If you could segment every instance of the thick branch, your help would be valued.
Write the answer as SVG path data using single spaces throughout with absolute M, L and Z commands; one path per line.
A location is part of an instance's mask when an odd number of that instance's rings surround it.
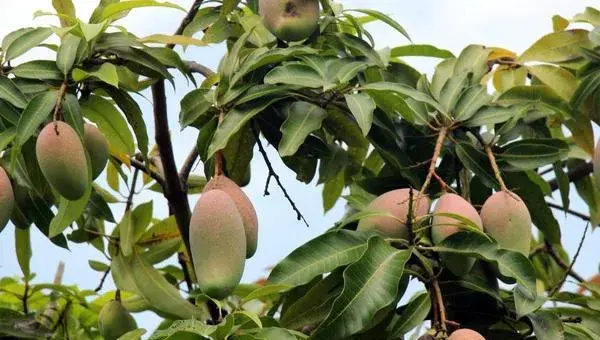
M 593 167 L 592 163 L 585 163 L 575 168 L 567 173 L 567 175 L 569 182 L 575 182 L 587 176 L 593 172 Z M 553 179 L 548 182 L 550 186 L 552 191 L 558 190 L 559 188 L 558 179 Z
M 132 158 L 130 161 L 131 165 L 135 168 L 143 172 L 147 175 L 154 179 L 154 180 L 164 188 L 165 184 L 164 185 L 164 180 L 161 175 L 157 172 L 147 167 L 141 162 L 136 159 Z
M 188 70 L 189 71 L 193 73 L 198 73 L 202 75 L 206 78 L 208 78 L 215 75 L 215 74 L 216 73 L 206 66 L 194 61 L 184 61 L 185 64 Z
M 155 125 L 155 140 L 158 147 L 163 167 L 165 180 L 163 190 L 166 199 L 168 200 L 170 208 L 174 213 L 176 220 L 190 259 L 191 261 L 191 255 L 189 251 L 189 225 L 191 213 L 189 204 L 186 193 L 183 189 L 177 170 L 174 157 L 172 144 L 170 136 L 167 109 L 164 80 L 161 79 L 152 85 L 153 110 Z
M 199 153 L 196 146 L 194 146 L 188 155 L 179 173 L 179 178 L 182 185 L 185 189 L 187 192 L 187 183 L 189 176 L 196 161 L 199 155 Z

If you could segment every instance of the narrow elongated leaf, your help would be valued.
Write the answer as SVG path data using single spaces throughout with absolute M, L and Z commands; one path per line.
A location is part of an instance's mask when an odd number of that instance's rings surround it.
M 62 112 L 65 120 L 78 134 L 82 139 L 84 134 L 84 122 L 81 113 L 81 109 L 78 101 L 76 96 L 72 94 L 66 93 L 62 105 Z
M 6 45 L 3 43 L 4 56 L 6 60 L 11 60 L 25 53 L 34 47 L 46 40 L 52 33 L 52 29 L 45 27 L 39 27 L 28 31 L 24 32 L 17 37 L 13 41 Z
M 210 158 L 217 151 L 225 148 L 230 138 L 236 133 L 252 118 L 264 110 L 273 103 L 279 100 L 279 98 L 266 98 L 260 102 L 248 107 L 234 108 L 226 115 L 223 121 L 219 124 L 210 144 L 207 153 L 207 158 Z
M 128 257 L 132 254 L 133 250 L 133 246 L 135 242 L 134 237 L 135 231 L 135 227 L 132 221 L 131 211 L 126 211 L 124 214 L 122 219 L 118 226 L 119 230 L 119 245 L 123 256 Z
M 339 230 L 326 233 L 308 242 L 295 250 L 277 265 L 272 271 L 269 277 L 269 283 L 288 284 L 294 286 L 302 285 L 308 282 L 316 276 L 320 274 L 329 272 L 340 266 L 356 261 L 362 255 L 366 248 L 367 236 L 356 232 L 345 230 Z
M 26 62 L 19 65 L 12 69 L 11 73 L 18 77 L 23 78 L 29 79 L 48 80 L 62 80 L 64 77 L 63 73 L 59 70 L 54 60 L 35 60 Z
M 54 237 L 60 234 L 72 223 L 79 218 L 84 211 L 90 198 L 92 189 L 91 182 L 91 166 L 88 159 L 88 184 L 82 197 L 75 201 L 69 200 L 61 196 L 58 207 L 58 211 L 50 223 L 49 233 L 49 237 Z
M 119 83 L 119 78 L 116 66 L 110 63 L 103 63 L 98 69 L 94 70 L 87 71 L 77 68 L 73 70 L 72 74 L 74 81 L 80 81 L 86 79 L 90 77 L 94 77 L 114 87 L 118 87 Z
M 527 315 L 533 326 L 534 333 L 538 339 L 551 340 L 564 340 L 564 328 L 561 320 L 555 313 L 551 311 L 542 310 L 531 314 Z
M 484 106 L 479 110 L 469 119 L 465 122 L 465 126 L 472 127 L 502 123 L 509 121 L 517 121 L 522 118 L 529 109 L 529 105 L 515 104 L 516 105 L 504 106 Z
M 499 188 L 499 185 L 493 174 L 488 158 L 483 152 L 477 149 L 469 143 L 461 142 L 456 144 L 456 155 L 464 166 L 479 176 L 482 181 L 490 188 Z
M 493 75 L 493 83 L 495 88 L 500 92 L 504 92 L 509 89 L 515 86 L 525 85 L 527 74 L 527 67 L 521 66 L 514 67 L 510 67 L 505 65 L 500 65 L 495 71 Z
M 208 44 L 201 40 L 186 36 L 182 35 L 174 35 L 156 34 L 152 34 L 154 35 L 147 36 L 139 40 L 144 43 L 154 43 L 169 44 L 185 46 L 193 45 L 194 46 L 205 46 Z
M 410 44 L 412 45 L 399 46 L 391 49 L 391 57 L 415 56 L 441 58 L 445 59 L 456 57 L 449 51 L 444 49 L 440 49 L 432 45 L 418 44 Z
M 99 22 L 106 20 L 113 20 L 119 17 L 119 15 L 132 9 L 144 7 L 166 7 L 178 9 L 185 11 L 182 7 L 173 3 L 166 2 L 162 2 L 151 0 L 130 0 L 132 1 L 118 2 L 109 4 L 105 6 L 96 21 Z
M 77 54 L 81 38 L 78 37 L 72 34 L 67 34 L 63 39 L 60 45 L 59 49 L 57 53 L 56 63 L 59 70 L 66 76 L 72 68 L 77 57 Z
M 566 101 L 570 100 L 577 86 L 577 81 L 574 75 L 570 72 L 563 68 L 550 65 L 531 65 L 527 67 L 528 72 L 532 74 L 542 82 L 551 88 L 561 97 Z
M 492 98 L 487 92 L 487 89 L 482 85 L 478 85 L 471 87 L 462 94 L 459 100 L 458 100 L 454 109 L 454 116 L 456 121 L 464 121 L 469 119 L 475 115 L 484 105 L 487 105 L 491 102 Z
M 353 35 L 345 33 L 339 33 L 338 36 L 343 44 L 350 48 L 351 50 L 355 50 L 368 59 L 369 63 L 383 68 L 387 66 L 380 56 L 368 43 L 361 39 Z
M 135 100 L 125 91 L 114 88 L 106 88 L 107 91 L 124 114 L 136 137 L 138 148 L 144 156 L 148 154 L 148 135 L 146 126 L 141 109 Z
M 186 337 L 191 333 L 205 338 L 212 334 L 217 330 L 217 326 L 212 325 L 208 325 L 204 322 L 200 320 L 176 320 L 166 329 L 157 330 L 150 336 L 149 340 L 176 339 L 178 334 L 181 338 Z
M 119 337 L 117 340 L 136 340 L 141 339 L 142 335 L 146 334 L 146 329 L 140 328 L 127 332 Z
M 363 86 L 360 89 L 367 92 L 374 91 L 384 91 L 395 92 L 405 96 L 407 96 L 417 101 L 422 102 L 428 104 L 432 106 L 441 112 L 443 111 L 443 107 L 429 95 L 418 90 L 410 87 L 403 84 L 394 83 L 390 82 L 378 82 L 376 83 L 370 83 Z
M 194 90 L 185 95 L 181 101 L 181 109 L 179 117 L 179 121 L 182 127 L 183 128 L 187 127 L 208 112 L 212 105 L 209 94 L 210 90 L 208 89 L 200 88 L 195 90 Z
M 472 73 L 463 72 L 455 74 L 449 78 L 441 89 L 439 103 L 443 110 L 442 112 L 446 114 L 450 114 L 454 109 L 454 107 L 459 99 L 462 92 L 466 89 L 469 84 Z
M 59 16 L 60 21 L 62 27 L 66 27 L 70 25 L 72 20 L 67 19 L 66 17 L 73 18 L 74 21 L 76 17 L 76 12 L 72 0 L 52 0 L 53 6 Z
M 135 151 L 133 137 L 127 125 L 127 123 L 119 111 L 107 100 L 99 96 L 91 95 L 89 98 L 81 103 L 81 109 L 84 116 L 95 123 L 107 138 L 110 144 L 125 154 L 133 155 Z
M 15 227 L 15 247 L 17 259 L 18 262 L 24 277 L 28 277 L 30 274 L 30 263 L 32 255 L 31 243 L 30 238 L 30 228 L 25 228 L 23 229 Z
M 6 100 L 9 103 L 13 105 L 18 108 L 24 108 L 27 104 L 27 99 L 20 89 L 15 85 L 13 81 L 8 78 L 4 76 L 0 76 L 0 99 Z
M 5 150 L 8 145 L 13 141 L 16 135 L 16 128 L 12 127 L 0 132 L 0 150 Z
M 358 124 L 362 131 L 364 136 L 366 136 L 370 130 L 373 119 L 373 112 L 376 108 L 375 103 L 371 97 L 364 93 L 357 93 L 353 94 L 346 94 L 345 99 L 348 107 L 354 116 Z
M 488 58 L 493 50 L 481 45 L 472 44 L 463 49 L 456 60 L 454 67 L 453 74 L 457 75 L 464 72 L 472 73 L 471 84 L 479 83 L 484 74 L 488 72 Z
M 269 50 L 268 48 L 261 48 L 252 53 L 243 61 L 238 70 L 233 76 L 231 81 L 231 85 L 237 84 L 242 78 L 250 72 L 264 66 L 271 64 L 277 64 L 297 56 L 317 53 L 317 51 L 307 46 L 293 46 L 286 48 L 277 48 Z
M 597 92 L 600 87 L 600 72 L 595 72 L 590 74 L 583 78 L 573 94 L 570 104 L 575 108 L 579 108 L 590 96 Z
M 548 34 L 538 40 L 519 57 L 519 62 L 535 61 L 544 62 L 562 62 L 571 60 L 581 56 L 579 51 L 580 47 L 589 47 L 588 31 L 583 29 L 572 29 Z
M 431 299 L 426 291 L 414 296 L 404 308 L 402 312 L 395 321 L 391 328 L 392 338 L 399 338 L 421 324 L 425 319 L 429 313 L 431 308 Z
M 532 170 L 545 165 L 551 164 L 564 158 L 569 151 L 569 147 L 567 143 L 560 139 L 523 139 L 511 143 L 502 147 L 501 151 L 500 158 L 510 164 L 518 168 L 525 170 Z
M 281 157 L 289 156 L 293 155 L 311 132 L 321 127 L 322 122 L 327 116 L 327 112 L 320 107 L 307 102 L 300 101 L 291 103 L 284 108 L 284 112 L 287 117 L 280 129 L 282 133 L 282 138 L 279 144 L 278 149 Z
M 17 135 L 15 141 L 17 145 L 22 145 L 34 134 L 36 130 L 48 117 L 48 116 L 55 106 L 57 99 L 57 91 L 51 90 L 40 94 L 31 99 L 31 100 L 25 108 L 19 119 L 17 127 Z
M 264 78 L 265 83 L 270 84 L 280 84 L 295 85 L 305 87 L 316 88 L 324 86 L 324 82 L 321 76 L 313 69 L 307 65 L 297 64 L 289 64 L 287 65 L 279 66 L 270 71 Z
M 398 250 L 392 247 L 380 237 L 373 237 L 369 239 L 367 249 L 360 259 L 346 268 L 343 273 L 344 281 L 344 286 L 341 294 L 335 301 L 328 316 L 319 327 L 314 335 L 314 339 L 343 339 L 362 330 L 369 325 L 374 314 L 392 303 L 396 298 L 401 277 L 406 263 L 412 254 L 409 250 Z
M 396 30 L 404 36 L 409 40 L 412 40 L 409 36 L 407 31 L 399 24 L 393 19 L 381 12 L 375 10 L 367 9 L 349 9 L 345 11 L 350 11 L 359 12 L 367 15 L 377 19 L 385 23 Z

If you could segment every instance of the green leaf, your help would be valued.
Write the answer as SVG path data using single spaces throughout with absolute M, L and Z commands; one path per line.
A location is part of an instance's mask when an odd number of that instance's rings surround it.
M 505 65 L 501 65 L 494 71 L 493 78 L 493 83 L 495 88 L 500 92 L 504 92 L 509 89 L 515 86 L 525 85 L 527 77 L 527 67 L 523 66 L 519 66 L 515 67 Z
M 275 49 L 261 48 L 257 49 L 253 52 L 245 59 L 244 59 L 237 72 L 233 76 L 231 82 L 230 82 L 232 86 L 236 84 L 246 75 L 252 71 L 264 66 L 271 64 L 277 64 L 301 55 L 316 54 L 318 51 L 306 46 L 293 46 L 286 48 L 273 48 Z
M 497 102 L 501 104 L 527 103 L 538 104 L 542 104 L 547 106 L 555 111 L 568 115 L 570 115 L 571 110 L 566 101 L 556 94 L 549 86 L 543 85 L 523 85 L 513 87 L 505 92 L 498 98 Z
M 212 105 L 211 97 L 212 93 L 209 89 L 201 88 L 194 90 L 185 95 L 181 101 L 181 109 L 179 117 L 179 121 L 182 128 L 184 128 L 192 124 L 201 117 L 208 112 Z
M 121 114 L 112 103 L 105 99 L 96 95 L 92 95 L 81 103 L 81 109 L 84 116 L 96 124 L 102 132 L 107 138 L 110 144 L 125 154 L 132 155 L 136 152 L 133 138 L 125 120 Z
M 483 106 L 490 104 L 492 97 L 488 94 L 485 86 L 481 85 L 476 85 L 471 87 L 463 93 L 458 100 L 454 109 L 454 116 L 456 121 L 465 121 L 469 119 L 475 115 Z
M 528 177 L 526 173 L 520 172 L 504 172 L 503 175 L 506 185 L 518 195 L 522 198 L 530 213 L 533 223 L 539 230 L 543 232 L 545 239 L 552 244 L 560 244 L 561 234 L 560 227 L 556 219 L 553 215 L 551 210 L 546 203 L 542 189 Z
M 574 92 L 570 102 L 571 106 L 575 108 L 579 108 L 588 98 L 598 92 L 600 88 L 600 72 L 593 72 L 582 79 Z
M 455 145 L 456 150 L 456 154 L 462 164 L 468 169 L 478 176 L 488 187 L 499 189 L 499 184 L 494 176 L 487 156 L 480 150 L 469 143 L 464 142 L 460 142 Z
M 46 80 L 63 80 L 64 76 L 57 66 L 56 62 L 53 60 L 34 60 L 27 62 L 23 63 L 13 68 L 10 72 L 14 75 L 21 78 L 31 79 Z
M 570 24 L 569 20 L 568 20 L 563 17 L 559 15 L 554 15 L 552 18 L 553 27 L 553 31 L 556 32 L 562 31 L 566 29 L 569 25 Z
M 68 226 L 79 218 L 85 210 L 91 194 L 91 168 L 89 168 L 89 160 L 88 162 L 88 181 L 89 181 L 85 191 L 82 197 L 75 201 L 69 200 L 61 196 L 58 207 L 58 211 L 50 223 L 49 233 L 49 237 L 54 237 L 62 233 Z
M 180 296 L 179 291 L 164 278 L 161 273 L 149 264 L 140 254 L 133 252 L 132 256 L 128 258 L 118 255 L 112 258 L 118 260 L 122 268 L 118 271 L 127 275 L 130 278 L 125 280 L 126 284 L 135 286 L 130 288 L 135 288 L 132 292 L 136 292 L 145 299 L 156 309 L 167 314 L 186 319 L 203 319 L 207 317 L 207 312 L 204 306 L 195 306 Z
M 229 141 L 227 147 L 223 150 L 223 154 L 225 161 L 225 165 L 227 176 L 240 186 L 245 183 L 245 179 L 250 170 L 251 161 L 253 156 L 253 151 L 255 143 L 255 138 L 252 129 L 249 124 L 240 129 Z
M 553 89 L 556 93 L 566 101 L 570 100 L 577 86 L 577 81 L 574 75 L 566 69 L 550 65 L 531 65 L 526 67 L 528 71 L 546 85 Z
M 311 132 L 321 127 L 322 122 L 327 116 L 327 112 L 320 107 L 310 103 L 302 101 L 298 101 L 287 105 L 283 109 L 286 119 L 281 126 L 282 137 L 278 147 L 279 153 L 281 157 L 294 155 L 306 138 Z
M 285 65 L 279 66 L 270 71 L 265 75 L 264 82 L 268 84 L 280 84 L 295 85 L 303 87 L 318 88 L 324 86 L 324 83 L 322 77 L 315 70 L 308 66 L 303 64 L 289 64 Z
M 392 303 L 396 298 L 401 277 L 406 263 L 412 254 L 409 250 L 398 250 L 392 247 L 378 236 L 369 239 L 367 249 L 359 260 L 349 265 L 343 272 L 344 286 L 341 294 L 336 299 L 329 314 L 314 334 L 314 339 L 335 339 L 346 338 L 362 330 L 369 325 L 374 314 Z
M 76 96 L 70 93 L 66 93 L 62 105 L 62 110 L 63 116 L 65 120 L 78 134 L 82 139 L 84 134 L 84 122 L 81 113 L 81 109 L 78 101 Z
M 339 230 L 326 233 L 306 243 L 295 250 L 277 265 L 272 271 L 269 277 L 269 283 L 288 284 L 294 286 L 305 284 L 319 274 L 330 272 L 340 266 L 354 262 L 362 255 L 366 248 L 366 244 L 367 236 L 353 231 L 343 230 Z
M 567 143 L 560 139 L 523 139 L 513 142 L 502 147 L 499 157 L 511 165 L 524 170 L 533 170 L 539 167 L 553 163 L 566 157 L 569 151 L 569 147 Z
M 18 146 L 23 145 L 32 136 L 33 136 L 39 126 L 46 120 L 56 104 L 57 98 L 57 92 L 53 90 L 39 94 L 33 97 L 23 111 L 23 112 L 19 119 L 17 127 L 17 133 L 15 141 Z
M 110 267 L 110 266 L 104 263 L 98 261 L 92 260 L 88 260 L 88 263 L 91 268 L 96 271 L 100 272 L 104 272 L 111 268 Z
M 5 150 L 8 145 L 15 139 L 16 135 L 16 128 L 12 127 L 0 132 L 0 150 Z M 2 229 L 1 227 L 0 230 Z
M 207 153 L 207 158 L 210 158 L 218 150 L 224 149 L 227 145 L 230 138 L 236 133 L 251 119 L 255 116 L 260 113 L 273 103 L 279 100 L 279 98 L 267 98 L 251 106 L 237 107 L 228 112 L 223 121 L 219 124 L 210 144 Z
M 207 337 L 217 330 L 217 326 L 213 325 L 207 325 L 204 321 L 198 320 L 176 320 L 166 329 L 156 330 L 149 338 L 149 340 L 174 339 L 183 339 L 190 336 L 189 333 L 204 337 Z M 175 337 L 179 333 L 180 338 Z
M 153 201 L 149 201 L 139 205 L 133 210 L 132 215 L 133 232 L 132 237 L 133 243 L 137 242 L 146 230 L 152 220 L 153 216 Z
M 2 49 L 4 52 L 4 58 L 7 60 L 11 60 L 25 53 L 31 49 L 44 41 L 52 35 L 52 29 L 45 27 L 39 27 L 20 32 L 22 33 L 15 37 L 15 39 L 6 44 L 4 40 L 2 45 Z
M 520 253 L 499 248 L 496 242 L 478 233 L 466 232 L 458 232 L 446 238 L 438 245 L 431 248 L 435 252 L 461 254 L 486 260 L 497 263 L 500 273 L 507 277 L 514 278 L 526 291 L 531 296 L 535 298 L 536 294 L 535 271 L 529 259 Z
M 137 141 L 138 147 L 144 157 L 148 154 L 148 134 L 142 111 L 136 101 L 125 91 L 114 88 L 106 88 L 106 90 L 124 114 L 135 135 Z
M 30 263 L 32 255 L 31 243 L 30 238 L 30 228 L 26 228 L 22 229 L 15 226 L 15 249 L 18 262 L 24 277 L 28 277 L 30 274 Z
M 374 83 L 371 83 L 364 85 L 359 89 L 369 92 L 374 91 L 386 91 L 398 93 L 402 95 L 407 96 L 417 101 L 425 103 L 430 105 L 437 109 L 438 111 L 443 112 L 443 107 L 429 95 L 418 90 L 403 84 L 388 82 L 378 82 Z
M 518 319 L 539 309 L 546 302 L 546 298 L 542 294 L 538 294 L 538 295 L 535 299 L 531 299 L 527 294 L 520 285 L 516 285 L 513 292 L 515 307 Z
M 335 144 L 329 146 L 329 151 L 325 157 L 321 159 L 319 170 L 319 180 L 317 184 L 320 184 L 328 181 L 332 179 L 346 167 L 348 163 L 348 154 L 344 148 Z
M 364 93 L 357 93 L 353 94 L 348 94 L 344 95 L 347 104 L 349 109 L 355 118 L 362 131 L 364 136 L 366 136 L 370 130 L 373 119 L 373 113 L 376 107 L 375 103 L 371 97 Z
M 391 325 L 391 338 L 400 338 L 413 329 L 423 323 L 430 311 L 431 307 L 431 300 L 427 292 L 421 292 L 414 296 L 403 309 L 401 314 L 396 318 L 394 323 Z
M 492 125 L 502 123 L 511 120 L 515 121 L 523 118 L 530 108 L 530 105 L 516 104 L 504 107 L 496 105 L 492 106 L 484 106 L 479 110 L 469 119 L 464 123 L 468 127 L 477 127 L 485 125 Z
M 359 12 L 367 15 L 377 19 L 385 23 L 400 33 L 404 36 L 410 41 L 411 39 L 405 29 L 398 23 L 393 19 L 381 12 L 375 10 L 367 9 L 348 9 L 343 12 L 350 11 Z
M 128 12 L 132 9 L 144 7 L 164 7 L 173 8 L 181 10 L 185 12 L 185 9 L 173 3 L 165 2 L 160 2 L 152 0 L 131 0 L 129 1 L 113 3 L 108 5 L 103 8 L 101 13 L 95 21 L 100 22 L 106 20 L 116 20 L 117 17 L 124 12 Z
M 135 227 L 132 220 L 131 211 L 126 211 L 123 216 L 122 221 L 118 224 L 119 236 L 119 247 L 124 257 L 129 257 L 133 252 L 133 246 L 135 242 Z
M 368 66 L 367 64 L 361 61 L 352 61 L 343 63 L 337 70 L 336 76 L 335 76 L 340 84 L 344 84 L 348 83 L 357 76 L 359 72 L 364 71 Z
M 574 16 L 573 21 L 576 22 L 584 22 L 592 24 L 594 26 L 600 26 L 600 11 L 592 7 L 586 7 L 583 13 L 579 13 Z
M 325 182 L 322 195 L 324 213 L 325 213 L 332 209 L 340 197 L 342 193 L 345 186 L 345 180 L 344 171 L 339 171 L 336 176 L 329 180 Z
M 244 303 L 255 299 L 259 299 L 273 295 L 278 294 L 284 293 L 292 288 L 292 286 L 284 284 L 269 284 L 271 285 L 266 285 L 258 288 L 242 298 L 241 303 Z
M 351 49 L 355 50 L 359 52 L 367 58 L 371 64 L 384 68 L 387 66 L 380 56 L 368 43 L 361 39 L 352 35 L 345 33 L 338 33 L 337 35 L 342 43 Z
M 456 57 L 449 51 L 444 49 L 440 49 L 432 45 L 420 44 L 410 44 L 412 45 L 399 46 L 391 49 L 391 57 L 415 56 L 426 57 L 443 58 L 443 59 Z
M 471 80 L 472 85 L 473 84 L 479 83 L 482 78 L 488 71 L 488 58 L 492 50 L 480 45 L 472 44 L 462 50 L 455 63 L 453 72 L 454 76 L 463 72 L 473 73 Z
M 569 194 L 570 190 L 570 181 L 567 175 L 563 169 L 561 162 L 557 162 L 553 164 L 553 167 L 557 181 L 561 197 L 562 204 L 565 211 L 565 213 L 568 208 L 569 210 L 570 202 Z
M 4 76 L 0 76 L 0 99 L 6 100 L 9 103 L 20 109 L 24 108 L 27 104 L 27 99 L 25 96 L 12 80 Z
M 81 81 L 91 77 L 95 77 L 106 83 L 115 87 L 119 87 L 119 75 L 117 72 L 117 67 L 110 63 L 103 63 L 99 68 L 93 71 L 87 71 L 77 68 L 73 70 L 73 80 L 77 81 Z
M 472 73 L 460 72 L 462 73 L 455 74 L 448 79 L 442 88 L 440 93 L 439 104 L 443 110 L 441 112 L 446 115 L 451 113 L 464 90 L 468 87 Z
M 569 61 L 580 57 L 580 47 L 589 47 L 588 31 L 581 29 L 573 29 L 548 34 L 542 37 L 531 46 L 518 58 L 518 62 L 521 63 L 532 61 L 556 63 Z
M 538 339 L 551 340 L 564 340 L 564 330 L 563 325 L 559 317 L 552 311 L 540 310 L 540 311 L 527 315 L 533 326 L 534 333 Z
M 54 8 L 59 16 L 60 22 L 62 27 L 68 27 L 72 20 L 68 20 L 64 17 L 76 18 L 76 12 L 72 0 L 52 0 L 52 4 Z
M 456 59 L 446 59 L 438 64 L 435 69 L 432 79 L 431 84 L 431 92 L 434 98 L 438 99 L 442 88 L 448 79 L 453 73 L 454 68 L 456 63 Z
M 142 328 L 138 328 L 138 329 L 133 330 L 126 333 L 120 336 L 117 340 L 137 340 L 142 338 L 140 337 L 146 333 L 146 330 Z
M 79 46 L 81 40 L 82 39 L 72 34 L 67 34 L 62 40 L 59 49 L 57 53 L 56 62 L 58 69 L 61 70 L 64 75 L 67 76 L 73 66 L 76 59 Z
M 176 45 L 187 46 L 193 45 L 194 46 L 205 46 L 208 44 L 201 40 L 193 38 L 188 36 L 180 35 L 153 34 L 145 37 L 139 40 L 144 43 L 155 43 Z

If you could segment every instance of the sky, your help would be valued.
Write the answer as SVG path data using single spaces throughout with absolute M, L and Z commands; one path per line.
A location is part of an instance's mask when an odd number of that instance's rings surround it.
M 413 1 L 379 0 L 366 2 L 361 0 L 340 1 L 347 8 L 368 8 L 382 11 L 397 20 L 409 33 L 415 44 L 431 44 L 451 51 L 457 56 L 465 46 L 473 43 L 507 48 L 518 53 L 523 51 L 540 37 L 552 31 L 551 17 L 557 13 L 567 18 L 598 2 L 590 0 L 506 0 L 501 2 L 488 0 L 456 0 L 452 1 L 430 0 Z M 252 165 L 252 180 L 244 189 L 255 206 L 259 219 L 259 246 L 256 255 L 247 261 L 243 282 L 251 282 L 266 275 L 270 266 L 276 263 L 294 249 L 332 226 L 344 213 L 344 203 L 341 199 L 332 210 L 323 215 L 321 195 L 322 185 L 297 183 L 294 173 L 282 164 L 275 149 L 268 147 L 268 154 L 284 185 L 311 227 L 296 220 L 296 216 L 278 188 L 272 184 L 269 196 L 262 196 L 268 171 L 256 149 Z M 51 282 L 59 260 L 67 263 L 63 283 L 78 284 L 81 288 L 94 289 L 100 281 L 101 273 L 92 271 L 87 264 L 89 259 L 106 262 L 105 258 L 92 247 L 71 244 L 71 251 L 54 246 L 33 227 L 31 270 L 37 274 L 36 282 Z M 57 25 L 55 17 L 31 18 L 36 10 L 52 11 L 51 0 L 29 0 L 25 1 L 3 0 L 0 15 L 0 38 L 18 28 L 29 26 Z M 179 24 L 184 13 L 178 10 L 145 8 L 136 10 L 119 23 L 138 36 L 145 36 L 156 33 L 172 33 Z M 193 88 L 182 77 L 176 76 L 176 91 L 167 86 L 168 108 L 176 161 L 181 164 L 196 141 L 197 131 L 191 128 L 180 131 L 177 121 L 180 99 Z M 14 249 L 14 227 L 8 226 L 0 235 L 0 277 L 21 275 Z M 597 232 L 587 236 L 580 259 L 573 268 L 585 277 L 598 273 L 598 260 L 594 245 L 600 241 L 600 237 Z M 555 211 L 563 230 L 563 241 L 570 254 L 574 253 L 586 223 L 576 218 Z M 225 50 L 223 46 L 189 47 L 185 52 L 178 50 L 186 60 L 195 60 L 215 69 Z M 371 23 L 367 27 L 375 38 L 377 48 L 401 46 L 409 43 L 402 35 L 381 23 Z M 159 195 L 143 194 L 135 197 L 135 205 L 155 199 L 154 211 L 157 217 L 167 217 L 166 203 Z M 407 58 L 408 62 L 430 76 L 437 60 L 428 58 Z M 155 328 L 160 319 L 150 312 L 135 314 L 139 326 L 151 330 Z M 153 124 L 149 99 L 136 97 L 143 110 L 151 141 L 153 140 Z M 97 3 L 97 0 L 74 0 L 79 17 L 87 18 Z M 38 47 L 21 59 L 40 58 L 52 58 L 48 51 Z M 572 209 L 585 212 L 587 207 L 572 194 Z M 172 0 L 185 8 L 189 8 L 193 0 Z M 103 292 L 115 288 L 111 280 L 107 280 Z M 412 283 L 406 298 L 421 287 Z M 114 205 L 116 216 L 120 216 L 123 207 Z M 202 176 L 202 166 L 197 166 L 193 172 Z M 190 196 L 190 204 L 194 206 L 197 196 Z

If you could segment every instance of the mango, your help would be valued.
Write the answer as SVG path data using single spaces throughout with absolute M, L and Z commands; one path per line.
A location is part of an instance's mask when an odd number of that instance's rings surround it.
M 519 196 L 512 192 L 500 191 L 490 196 L 484 203 L 480 214 L 484 230 L 487 234 L 494 238 L 502 248 L 518 251 L 528 258 L 529 255 L 531 238 L 532 236 L 531 230 L 532 222 L 530 214 L 527 207 Z
M 482 231 L 482 222 L 478 213 L 470 203 L 460 196 L 452 193 L 446 193 L 440 197 L 433 211 L 432 225 L 431 230 L 432 242 L 437 245 L 450 236 L 458 232 L 467 230 L 459 227 L 465 223 L 452 217 L 435 215 L 441 213 L 449 213 L 462 216 L 470 220 Z M 446 266 L 454 275 L 461 276 L 467 273 L 473 266 L 475 259 L 456 254 L 442 253 L 440 257 Z
M 300 41 L 309 37 L 318 28 L 319 8 L 319 0 L 259 0 L 259 13 L 263 20 L 264 25 L 273 35 L 282 40 L 287 41 Z
M 217 189 L 213 189 L 202 194 L 195 207 L 190 222 L 190 246 L 195 272 L 199 286 L 202 292 L 215 299 L 222 299 L 230 295 L 240 282 L 244 269 L 246 253 L 246 241 L 243 220 L 233 199 L 224 191 Z
M 479 333 L 473 330 L 466 328 L 462 328 L 464 329 L 459 329 L 453 332 L 448 338 L 448 340 L 485 340 L 485 338 Z
M 405 188 L 390 191 L 383 194 L 374 199 L 364 210 L 367 211 L 386 213 L 390 213 L 398 219 L 386 216 L 372 216 L 366 217 L 360 220 L 357 228 L 358 231 L 364 231 L 375 230 L 384 237 L 408 239 L 409 235 L 408 229 L 406 226 L 406 220 L 408 216 L 410 192 L 411 189 Z M 428 213 L 430 205 L 430 201 L 428 197 L 424 195 L 420 195 L 417 190 L 413 190 L 413 219 L 419 219 Z
M 36 144 L 36 154 L 39 165 L 43 175 L 53 188 L 59 192 L 62 196 L 70 200 L 76 200 L 82 197 L 85 192 L 88 185 L 88 167 L 84 147 L 79 137 L 73 128 L 66 123 L 59 121 L 49 123 L 43 128 L 38 137 Z
M 98 326 L 101 336 L 106 340 L 116 340 L 124 334 L 138 328 L 135 320 L 132 316 L 119 301 L 113 300 L 104 305 L 98 316 Z
M 15 198 L 13 188 L 9 177 L 5 170 L 0 166 L 0 231 L 6 226 L 12 214 L 15 204 Z
M 109 146 L 106 138 L 97 127 L 91 124 L 85 123 L 84 126 L 84 145 L 89 155 L 92 171 L 92 179 L 96 179 L 103 171 L 108 161 L 109 153 Z
M 258 240 L 258 218 L 254 206 L 248 197 L 234 181 L 223 175 L 213 177 L 206 185 L 203 191 L 206 192 L 216 189 L 220 190 L 228 194 L 235 204 L 242 219 L 244 227 L 246 240 L 246 258 L 251 258 L 256 252 Z

